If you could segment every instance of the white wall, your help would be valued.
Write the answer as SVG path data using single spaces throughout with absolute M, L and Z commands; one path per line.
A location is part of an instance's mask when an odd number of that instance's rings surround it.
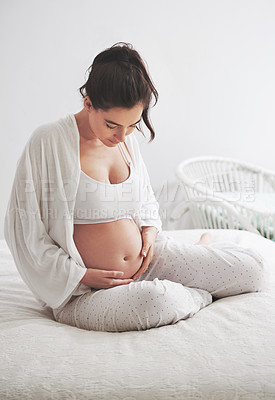
M 0 4 L 1 73 L 0 77 L 1 97 L 1 185 L 0 238 L 3 238 L 3 220 L 17 161 L 26 142 L 34 129 L 40 124 L 80 110 L 82 103 L 77 88 L 83 84 L 85 72 L 96 54 L 118 41 L 130 41 L 145 59 L 160 95 L 159 102 L 152 111 L 151 118 L 157 133 L 156 140 L 149 145 L 142 141 L 142 149 L 148 168 L 153 186 L 158 191 L 166 181 L 175 186 L 174 169 L 180 161 L 189 157 L 204 155 L 227 156 L 255 163 L 275 170 L 274 144 L 275 130 L 275 2 L 271 0 L 144 0 L 137 1 L 121 0 L 103 2 L 91 0 L 9 0 Z M 184 223 L 183 227 L 190 226 L 189 221 Z

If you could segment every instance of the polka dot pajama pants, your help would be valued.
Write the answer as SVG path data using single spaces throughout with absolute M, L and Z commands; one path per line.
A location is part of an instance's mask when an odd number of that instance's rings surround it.
M 93 290 L 80 296 L 72 298 L 55 316 L 56 320 L 62 323 L 88 330 L 105 331 L 115 332 L 147 329 L 175 323 L 192 316 L 201 309 L 212 302 L 212 296 L 218 298 L 263 290 L 265 286 L 265 264 L 261 255 L 252 249 L 242 247 L 236 244 L 228 242 L 218 242 L 207 245 L 186 244 L 172 238 L 165 232 L 160 232 L 156 239 L 153 258 L 146 272 L 137 280 L 127 285 L 122 285 L 107 289 Z

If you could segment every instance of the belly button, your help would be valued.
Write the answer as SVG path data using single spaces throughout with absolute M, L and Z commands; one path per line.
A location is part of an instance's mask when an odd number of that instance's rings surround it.
M 126 257 L 122 258 L 126 261 L 128 260 L 128 256 L 124 256 Z

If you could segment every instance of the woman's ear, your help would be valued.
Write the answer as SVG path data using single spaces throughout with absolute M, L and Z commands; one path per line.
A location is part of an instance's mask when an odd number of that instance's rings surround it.
M 84 99 L 84 108 L 85 108 L 87 112 L 91 112 L 91 111 L 93 108 L 92 103 L 89 97 L 87 95 Z

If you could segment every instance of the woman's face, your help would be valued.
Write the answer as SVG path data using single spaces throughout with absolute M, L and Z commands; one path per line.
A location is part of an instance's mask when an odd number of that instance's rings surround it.
M 89 125 L 90 133 L 92 138 L 100 140 L 103 144 L 109 147 L 114 147 L 120 142 L 124 142 L 126 136 L 132 133 L 141 119 L 143 110 L 143 104 L 138 104 L 132 108 L 121 108 L 117 107 L 109 109 L 107 112 L 100 109 L 96 110 L 93 107 L 88 97 L 86 97 L 84 103 L 85 108 L 88 113 Z

